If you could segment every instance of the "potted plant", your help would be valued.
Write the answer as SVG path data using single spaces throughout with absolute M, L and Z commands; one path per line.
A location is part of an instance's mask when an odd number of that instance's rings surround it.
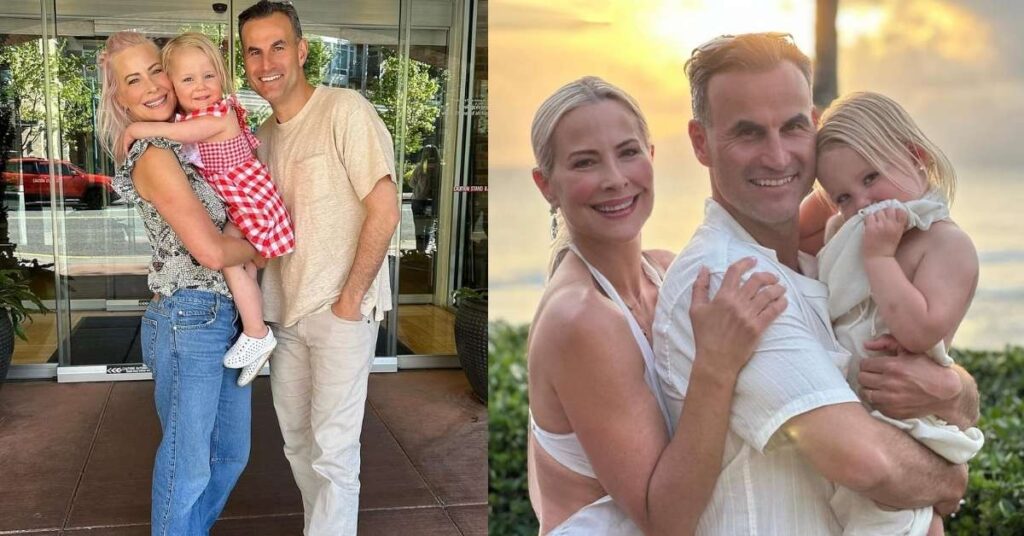
M 30 319 L 30 312 L 49 312 L 36 294 L 29 286 L 31 274 L 47 268 L 34 261 L 29 265 L 14 255 L 15 244 L 11 243 L 8 230 L 8 208 L 6 204 L 6 191 L 7 185 L 4 181 L 0 181 L 0 210 L 0 387 L 4 383 L 12 359 L 15 335 L 24 340 L 28 340 L 21 326 L 22 322 Z M 15 125 L 17 99 L 9 91 L 10 84 L 4 83 L 0 85 L 0 170 L 5 170 L 8 158 L 16 147 L 17 139 Z M 26 301 L 38 308 L 34 311 L 25 306 Z
M 488 350 L 487 311 L 487 291 L 471 289 L 463 287 L 453 294 L 453 301 L 457 310 L 454 327 L 456 347 L 460 364 L 475 394 L 482 402 L 487 403 L 487 354 Z
M 5 379 L 12 359 L 14 344 L 14 336 L 26 341 L 28 340 L 21 326 L 25 320 L 31 321 L 30 315 L 34 312 L 49 312 L 38 297 L 31 291 L 25 270 L 18 268 L 0 269 L 0 386 Z M 26 307 L 24 302 L 28 302 L 36 306 L 35 310 Z

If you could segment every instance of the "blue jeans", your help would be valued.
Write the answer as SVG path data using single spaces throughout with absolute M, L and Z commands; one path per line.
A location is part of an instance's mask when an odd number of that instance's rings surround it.
M 250 448 L 251 388 L 236 386 L 239 371 L 225 368 L 221 360 L 238 333 L 236 308 L 227 297 L 209 291 L 182 289 L 169 298 L 162 296 L 150 304 L 143 317 L 140 336 L 144 362 L 152 369 L 155 382 L 155 403 L 162 430 L 162 437 L 154 464 L 151 519 L 153 535 L 167 536 L 206 535 L 218 517 L 247 462 Z

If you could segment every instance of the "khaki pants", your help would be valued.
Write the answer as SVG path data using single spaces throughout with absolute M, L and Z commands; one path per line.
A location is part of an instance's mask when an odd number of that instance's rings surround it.
M 364 318 L 360 321 L 347 321 L 338 318 L 328 309 L 305 317 L 291 327 L 274 326 L 278 344 L 271 360 L 271 382 L 274 404 L 285 443 L 284 451 L 303 499 L 305 519 L 304 534 L 308 536 L 356 535 L 359 488 L 360 442 L 368 379 L 376 344 L 379 322 Z

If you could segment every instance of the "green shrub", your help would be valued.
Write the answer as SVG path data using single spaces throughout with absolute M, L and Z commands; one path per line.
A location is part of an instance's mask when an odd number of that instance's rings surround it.
M 952 357 L 975 377 L 981 399 L 981 416 L 978 425 L 986 435 L 985 447 L 970 463 L 969 488 L 960 511 L 946 522 L 947 533 L 956 536 L 1024 536 L 1024 348 L 1009 347 L 1003 352 L 954 351 Z M 538 525 L 529 502 L 526 469 L 527 428 L 528 424 L 525 352 L 528 326 L 512 326 L 500 322 L 491 324 L 489 335 L 490 443 L 489 535 L 537 535 Z
M 489 535 L 494 536 L 535 536 L 538 532 L 538 524 L 529 501 L 526 465 L 528 416 L 526 353 L 527 326 L 514 327 L 502 322 L 489 325 L 488 379 L 489 395 L 488 407 L 489 415 Z
M 957 536 L 992 535 L 1007 536 L 1024 534 L 1024 411 L 1024 347 L 1008 347 L 1002 352 L 953 351 L 953 358 L 971 373 L 977 381 L 981 406 L 981 416 L 977 425 L 985 434 L 985 444 L 982 450 L 970 463 L 969 487 L 960 511 L 946 523 L 947 533 Z

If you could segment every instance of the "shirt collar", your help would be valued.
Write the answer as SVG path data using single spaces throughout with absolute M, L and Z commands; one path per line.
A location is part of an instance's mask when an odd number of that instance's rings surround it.
M 724 207 L 711 198 L 705 200 L 705 215 L 704 224 L 727 233 L 748 244 L 781 264 L 778 260 L 777 252 L 758 243 L 742 225 L 738 223 Z M 813 279 L 817 277 L 817 259 L 813 256 L 799 250 L 798 255 L 798 265 L 803 276 Z
M 756 241 L 742 225 L 738 223 L 724 207 L 711 198 L 705 200 L 705 216 L 704 223 L 709 226 L 726 232 L 745 242 L 746 242 L 773 258 L 778 258 L 775 250 L 763 246 Z

